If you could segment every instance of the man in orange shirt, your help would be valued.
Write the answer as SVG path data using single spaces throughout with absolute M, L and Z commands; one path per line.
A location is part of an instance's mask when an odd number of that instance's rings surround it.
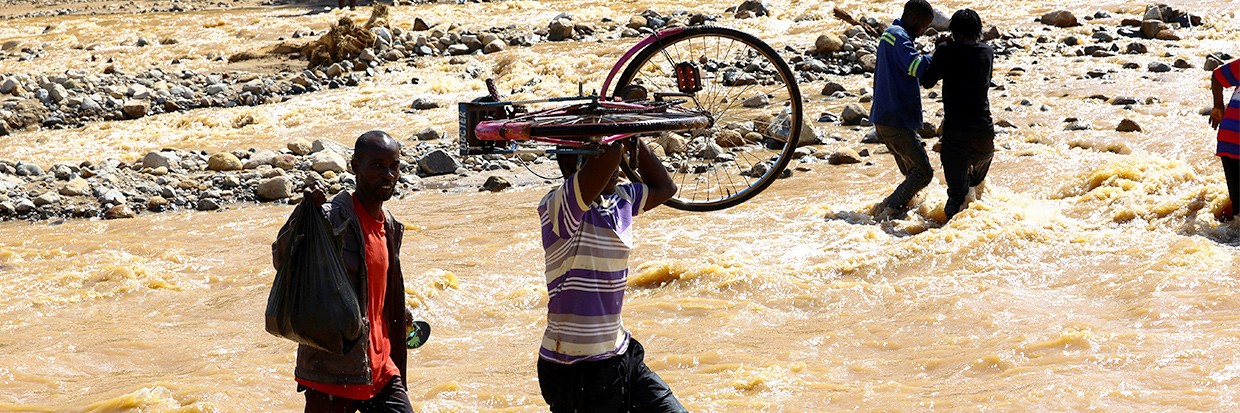
M 412 412 L 405 381 L 407 348 L 403 343 L 405 328 L 411 317 L 405 307 L 403 280 L 398 257 L 405 227 L 382 208 L 383 202 L 391 198 L 400 175 L 400 145 L 392 138 L 382 131 L 371 131 L 360 136 L 355 144 L 351 167 L 356 176 L 355 192 L 342 191 L 327 204 L 321 186 L 310 187 L 305 201 L 320 205 L 334 230 L 343 240 L 343 260 L 352 285 L 364 310 L 366 338 L 342 357 L 299 344 L 295 373 L 298 389 L 305 391 L 306 412 Z

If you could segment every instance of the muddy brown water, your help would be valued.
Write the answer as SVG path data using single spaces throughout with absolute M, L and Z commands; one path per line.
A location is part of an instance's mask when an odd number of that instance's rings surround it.
M 805 168 L 739 207 L 709 214 L 656 209 L 637 224 L 626 325 L 648 348 L 648 361 L 692 411 L 1232 411 L 1240 409 L 1240 329 L 1236 328 L 1240 301 L 1240 228 L 1214 220 L 1226 196 L 1212 136 L 1198 110 L 1208 104 L 1207 74 L 1199 68 L 1207 51 L 1236 51 L 1240 14 L 1227 4 L 1194 1 L 1177 3 L 1213 22 L 1174 44 L 1149 41 L 1150 54 L 1099 59 L 1018 54 L 996 62 L 996 81 L 1013 81 L 991 95 L 996 117 L 1019 127 L 1000 135 L 986 195 L 944 227 L 938 224 L 945 198 L 941 175 L 926 189 L 909 219 L 877 225 L 864 213 L 899 181 L 889 155 L 871 156 L 872 165 L 791 164 Z M 262 332 L 262 313 L 271 277 L 269 242 L 292 207 L 239 205 L 223 212 L 147 214 L 127 221 L 0 222 L 0 411 L 191 412 L 300 411 L 303 402 L 292 383 L 293 344 Z M 418 412 L 543 411 L 534 367 L 546 300 L 534 205 L 549 186 L 531 186 L 499 194 L 432 191 L 413 193 L 387 204 L 409 228 L 402 253 L 409 304 L 435 327 L 430 344 L 410 354 L 409 390 Z M 350 89 L 327 91 L 259 107 L 201 110 L 124 122 L 102 122 L 74 130 L 27 132 L 0 138 L 0 157 L 44 164 L 114 157 L 131 160 L 161 146 L 191 149 L 280 148 L 289 138 L 330 138 L 346 143 L 363 130 L 382 127 L 400 138 L 429 125 L 452 130 L 456 108 L 404 113 L 413 97 L 430 96 L 446 104 L 482 94 L 481 81 L 461 75 L 470 64 L 492 74 L 510 91 L 537 79 L 525 95 L 566 95 L 580 82 L 595 84 L 632 39 L 598 43 L 545 44 L 476 59 L 462 66 L 431 58 Z M 0 73 L 52 73 L 82 66 L 89 53 L 71 50 L 73 43 L 103 42 L 124 66 L 146 67 L 182 54 L 230 53 L 272 43 L 300 27 L 323 29 L 341 12 L 310 15 L 298 8 L 257 8 L 172 15 L 76 16 L 8 21 L 0 36 L 48 43 L 59 51 L 37 63 L 0 62 Z M 509 1 L 483 4 L 397 7 L 392 21 L 407 26 L 415 16 L 479 27 L 547 21 L 564 10 L 587 22 L 609 17 L 623 21 L 645 8 L 721 12 L 730 2 L 553 2 Z M 773 0 L 774 18 L 720 22 L 754 32 L 777 46 L 809 47 L 819 32 L 844 28 L 830 16 L 830 3 Z M 974 6 L 988 22 L 1039 33 L 1033 18 L 1050 9 L 1041 2 L 1016 1 L 1000 4 L 947 3 L 949 7 Z M 114 46 L 121 37 L 162 30 L 181 39 L 177 45 L 144 50 Z M 1173 61 L 1163 53 L 1186 58 L 1198 67 L 1164 74 L 1119 69 L 1123 62 Z M 854 100 L 826 100 L 819 83 L 802 85 L 811 119 Z M 1137 13 L 1142 6 L 1121 2 L 1070 2 L 1078 16 L 1106 9 L 1118 18 Z M 1159 99 L 1128 110 L 1083 98 L 1097 93 Z M 856 14 L 893 15 L 899 4 L 841 3 Z M 1092 131 L 1063 132 L 1063 117 L 1089 119 Z M 1144 132 L 1123 134 L 1111 131 L 1123 117 L 1138 121 Z M 862 132 L 816 124 L 825 132 L 856 142 Z M 1047 32 L 1054 38 L 1089 35 L 1091 26 Z M 1109 80 L 1083 79 L 1086 70 L 1116 69 Z M 223 63 L 189 59 L 196 70 L 225 70 Z M 836 79 L 853 91 L 871 82 L 861 76 Z M 935 120 L 941 103 L 927 103 L 927 118 Z M 1021 76 L 1006 75 L 1013 66 L 1028 70 Z

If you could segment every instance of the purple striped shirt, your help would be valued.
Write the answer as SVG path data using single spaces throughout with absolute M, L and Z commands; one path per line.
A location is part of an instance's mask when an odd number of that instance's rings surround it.
M 546 267 L 545 273 L 549 298 L 546 328 L 540 350 L 540 357 L 549 361 L 568 364 L 579 361 L 604 359 L 626 352 L 629 336 L 622 323 L 621 314 L 628 273 L 628 257 L 631 244 L 631 225 L 645 203 L 646 187 L 639 183 L 617 185 L 615 193 L 601 196 L 602 201 L 588 206 L 579 193 L 577 176 L 573 175 L 562 186 L 544 196 L 538 208 L 541 224 Z

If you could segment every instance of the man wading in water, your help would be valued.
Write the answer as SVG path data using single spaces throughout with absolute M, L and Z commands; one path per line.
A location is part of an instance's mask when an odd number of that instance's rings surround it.
M 547 316 L 548 324 L 543 337 L 537 367 L 541 393 L 553 412 L 685 412 L 664 381 L 644 364 L 644 348 L 622 327 L 621 312 L 627 280 L 633 218 L 643 211 L 655 208 L 673 196 L 677 189 L 662 164 L 643 143 L 637 143 L 637 167 L 645 183 L 620 183 L 618 166 L 625 149 L 618 143 L 603 147 L 600 155 L 589 158 L 578 169 L 578 155 L 557 155 L 564 183 L 542 199 L 539 206 L 549 299 Z
M 933 20 L 933 10 L 926 0 L 910 0 L 905 4 L 901 18 L 896 20 L 879 38 L 877 52 L 877 63 L 874 79 L 874 96 L 870 118 L 875 125 L 879 140 L 887 146 L 905 180 L 880 204 L 876 206 L 875 216 L 876 220 L 886 220 L 901 215 L 907 210 L 909 201 L 933 179 L 933 171 L 925 149 L 919 139 L 917 130 L 922 127 L 922 111 L 920 90 L 918 81 L 929 67 L 931 58 L 917 52 L 913 39 L 923 34 Z
M 306 412 L 412 412 L 405 381 L 407 349 L 403 342 L 405 327 L 412 318 L 405 306 L 405 296 L 399 258 L 404 226 L 382 208 L 383 202 L 391 198 L 400 175 L 400 146 L 392 137 L 382 131 L 371 131 L 360 136 L 355 143 L 351 167 L 358 181 L 353 195 L 344 190 L 326 204 L 322 188 L 316 185 L 308 189 L 304 202 L 311 202 L 321 207 L 329 222 L 343 241 L 343 261 L 351 283 L 360 292 L 359 303 L 363 305 L 367 324 L 363 335 L 369 338 L 342 357 L 299 344 L 295 373 L 298 389 L 305 391 Z M 281 234 L 289 229 L 287 223 Z

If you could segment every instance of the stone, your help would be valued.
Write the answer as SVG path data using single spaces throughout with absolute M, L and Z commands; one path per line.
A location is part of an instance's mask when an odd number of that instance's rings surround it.
M 512 187 L 512 184 L 504 178 L 497 176 L 489 176 L 479 190 L 481 191 L 499 192 Z
M 127 200 L 124 194 L 119 190 L 113 188 L 107 189 L 96 188 L 96 193 L 98 193 L 97 200 L 102 204 L 111 204 L 113 205 L 124 204 Z
M 843 92 L 847 89 L 842 85 L 838 83 L 834 82 L 828 82 L 824 87 L 821 92 L 822 95 L 828 96 L 832 95 L 837 92 Z
M 414 134 L 414 139 L 421 141 L 426 141 L 439 139 L 442 137 L 441 133 L 433 128 L 428 127 Z
M 768 106 L 770 103 L 770 99 L 768 95 L 764 93 L 760 93 L 756 95 L 743 101 L 742 105 L 747 108 L 759 108 Z
M 1148 48 L 1145 44 L 1137 42 L 1127 44 L 1125 49 L 1125 53 L 1130 54 L 1143 54 L 1148 52 Z
M 58 103 L 63 101 L 68 98 L 69 95 L 66 89 L 62 85 L 58 84 L 53 84 L 49 89 L 49 96 L 52 101 Z
M 14 174 L 18 176 L 34 177 L 38 177 L 44 175 L 44 171 L 38 166 L 33 164 L 27 164 L 23 163 L 16 166 Z
M 1122 96 L 1113 98 L 1110 103 L 1112 105 L 1120 106 L 1136 104 L 1139 102 L 1135 98 L 1129 97 L 1125 97 Z
M 1212 54 L 1206 57 L 1203 69 L 1207 71 L 1213 71 L 1224 64 L 1222 60 Z
M 768 16 L 770 13 L 763 0 L 745 0 L 742 4 L 737 7 L 735 12 L 738 19 L 743 18 Z M 748 17 L 740 17 L 743 15 Z
M 235 155 L 225 152 L 220 152 L 211 155 L 208 161 L 207 169 L 213 171 L 232 171 L 241 170 L 244 165 Z
M 199 200 L 197 204 L 195 209 L 199 211 L 211 211 L 220 209 L 220 205 L 218 200 L 211 198 L 204 198 Z
M 648 20 L 644 17 L 640 15 L 636 15 L 631 17 L 629 22 L 625 27 L 632 29 L 640 29 L 648 26 Z
M 162 151 L 158 152 L 149 152 L 143 157 L 141 165 L 142 168 L 149 168 L 153 169 L 161 167 L 169 169 L 175 169 L 180 167 L 180 159 L 175 153 L 167 151 Z
M 249 158 L 243 163 L 243 169 L 255 169 L 264 165 L 270 165 L 273 158 L 278 155 L 276 152 L 269 150 L 260 150 L 251 154 Z
M 127 219 L 136 217 L 136 212 L 127 205 L 123 204 L 114 206 L 108 209 L 104 214 L 104 219 Z
M 1159 20 L 1154 20 L 1144 20 L 1141 25 L 1141 33 L 1146 38 L 1152 39 L 1156 38 L 1158 33 L 1163 30 L 1169 27 L 1163 22 Z
M 146 100 L 138 100 L 128 100 L 124 102 L 122 109 L 123 114 L 129 119 L 136 119 L 144 117 L 149 113 L 151 106 L 150 102 Z
M 417 31 L 424 31 L 428 30 L 432 25 L 422 18 L 418 17 L 414 19 L 412 30 Z
M 467 45 L 463 44 L 455 44 L 448 46 L 447 51 L 449 55 L 457 56 L 461 55 L 465 55 L 470 53 L 470 49 Z
M 205 88 L 205 92 L 209 95 L 216 95 L 224 92 L 229 89 L 228 85 L 220 83 L 217 83 L 209 85 Z
M 34 202 L 26 198 L 22 198 L 17 200 L 15 205 L 13 208 L 17 213 L 22 214 L 28 213 L 34 211 L 37 207 Z
M 675 154 L 685 152 L 688 148 L 688 140 L 684 137 L 674 133 L 665 133 L 656 138 L 655 144 L 656 143 L 663 148 L 665 154 Z
M 864 118 L 868 117 L 868 111 L 861 105 L 857 103 L 852 103 L 847 105 L 846 105 L 841 114 L 841 123 L 846 126 L 859 125 Z
M 312 151 L 312 147 L 310 143 L 304 140 L 300 139 L 294 139 L 289 141 L 286 145 L 287 149 L 294 154 L 298 156 L 302 156 L 309 155 Z
M 147 202 L 147 210 L 154 212 L 162 212 L 168 210 L 170 202 L 162 196 L 157 195 L 150 198 Z
M 90 186 L 86 179 L 80 178 L 75 178 L 64 184 L 59 190 L 59 194 L 66 196 L 80 196 L 88 194 L 90 191 Z
M 1065 126 L 1064 130 L 1069 131 L 1078 131 L 1087 130 L 1091 129 L 1089 122 L 1077 120 L 1072 122 Z
M 261 200 L 272 201 L 287 198 L 293 194 L 293 184 L 286 176 L 277 176 L 260 181 L 256 190 L 256 196 Z
M 271 159 L 270 165 L 276 168 L 284 170 L 294 170 L 297 166 L 296 158 L 292 155 L 288 154 L 279 154 Z
M 418 110 L 422 110 L 435 109 L 440 107 L 439 103 L 429 98 L 423 98 L 416 98 L 411 105 L 412 109 Z
M 729 130 L 725 129 L 718 132 L 714 138 L 714 142 L 718 145 L 724 148 L 729 148 L 742 146 L 748 143 L 740 132 L 733 130 Z
M 418 160 L 418 167 L 421 172 L 428 176 L 433 176 L 453 173 L 461 166 L 458 161 L 445 151 L 441 149 L 426 154 Z
M 1163 29 L 1156 34 L 1155 38 L 1159 40 L 1170 41 L 1177 41 L 1181 39 L 1173 30 L 1169 29 Z
M 726 152 L 721 146 L 712 141 L 709 141 L 698 151 L 697 156 L 709 160 L 714 160 Z
M 1119 124 L 1116 129 L 1117 132 L 1141 132 L 1142 130 L 1141 126 L 1133 120 L 1127 119 L 1123 119 Z
M 351 156 L 352 152 L 351 148 L 343 144 L 330 140 L 319 139 L 312 142 L 311 153 L 315 153 L 325 151 L 329 151 L 337 153 L 344 156 Z
M 873 73 L 877 66 L 877 57 L 873 54 L 866 54 L 859 59 L 859 63 L 863 71 Z
M 10 77 L 1 82 L 0 83 L 0 93 L 7 94 L 19 95 L 22 89 L 20 84 L 14 77 Z
M 1186 60 L 1182 58 L 1177 58 L 1173 63 L 1173 67 L 1183 69 L 1188 69 L 1193 67 L 1191 63 Z
M 333 151 L 319 151 L 310 156 L 311 169 L 319 173 L 324 173 L 329 171 L 338 173 L 346 171 L 348 167 L 346 160 L 342 155 Z
M 54 204 L 58 203 L 60 200 L 60 196 L 56 193 L 52 191 L 48 191 L 35 198 L 32 202 L 37 206 L 42 206 Z
M 1069 27 L 1079 26 L 1080 24 L 1076 16 L 1071 12 L 1064 10 L 1056 10 L 1043 15 L 1040 20 L 1043 24 L 1064 28 Z
M 840 51 L 844 45 L 844 40 L 838 34 L 825 34 L 818 36 L 815 42 L 815 51 L 821 54 L 828 54 Z
M 496 39 L 486 44 L 482 49 L 485 54 L 489 54 L 504 51 L 508 44 L 501 39 Z
M 845 147 L 841 147 L 832 152 L 827 159 L 829 164 L 836 165 L 861 163 L 861 155 L 856 151 L 851 148 Z
M 1156 73 L 1162 73 L 1171 71 L 1173 69 L 1168 65 L 1161 62 L 1150 62 L 1147 66 L 1148 71 Z
M 335 78 L 339 77 L 344 74 L 345 70 L 340 63 L 334 63 L 325 71 L 325 75 L 330 78 Z
M 547 40 L 552 41 L 572 40 L 575 36 L 574 29 L 575 25 L 569 20 L 561 18 L 555 18 L 549 25 L 548 29 Z

